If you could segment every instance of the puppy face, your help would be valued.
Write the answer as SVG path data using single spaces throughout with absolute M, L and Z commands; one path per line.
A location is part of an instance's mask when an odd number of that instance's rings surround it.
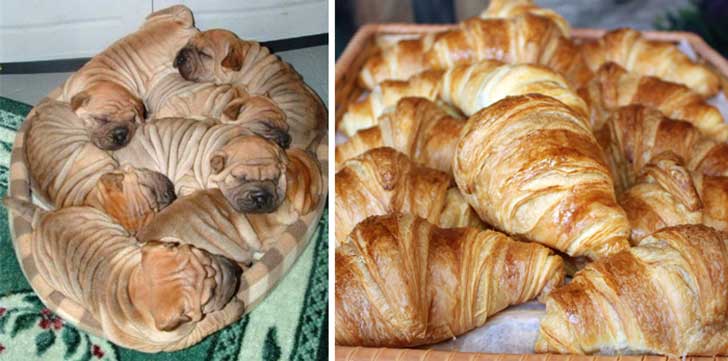
M 281 147 L 285 149 L 289 147 L 291 142 L 291 138 L 288 132 L 288 125 L 286 121 L 286 115 L 270 98 L 263 96 L 256 96 L 244 94 L 239 97 L 232 100 L 225 108 L 221 116 L 221 121 L 225 123 L 240 124 L 260 136 L 276 143 Z
M 142 246 L 142 259 L 140 268 L 132 280 L 129 291 L 133 303 L 151 315 L 155 328 L 161 331 L 172 331 L 186 323 L 199 321 L 205 314 L 222 309 L 232 298 L 237 291 L 241 270 L 234 262 L 191 246 L 174 243 L 151 241 Z
M 108 173 L 101 177 L 92 191 L 87 198 L 86 204 L 103 210 L 132 234 L 150 222 L 155 214 L 173 202 L 176 198 L 172 182 L 165 176 L 159 173 L 145 169 L 139 169 L 127 166 L 119 170 Z
M 179 69 L 180 74 L 188 81 L 203 82 L 213 81 L 222 74 L 233 71 L 240 71 L 246 51 L 244 45 L 235 34 L 226 30 L 214 29 L 198 33 L 192 37 L 184 47 L 178 52 L 174 62 L 174 67 Z
M 285 152 L 276 144 L 256 135 L 238 136 L 212 155 L 210 159 L 210 166 L 213 173 L 210 179 L 217 185 L 235 210 L 239 212 L 250 213 L 268 213 L 277 209 L 285 198 L 286 190 L 286 169 L 288 161 Z
M 123 147 L 131 140 L 137 124 L 144 122 L 145 116 L 145 110 L 143 102 L 132 94 L 125 87 L 109 82 L 99 82 L 77 94 L 71 99 L 71 108 L 84 122 L 89 131 L 92 142 L 101 149 L 110 150 L 115 150 Z

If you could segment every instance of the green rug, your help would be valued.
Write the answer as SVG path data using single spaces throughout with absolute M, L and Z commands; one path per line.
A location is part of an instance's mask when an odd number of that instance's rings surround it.
M 198 344 L 185 350 L 169 353 L 147 354 L 119 347 L 102 338 L 91 336 L 71 326 L 45 308 L 35 295 L 21 271 L 13 250 L 7 222 L 7 210 L 0 206 L 0 360 L 230 360 L 260 360 L 265 361 L 288 360 L 324 360 L 327 356 L 327 296 L 328 208 L 324 213 L 314 237 L 290 271 L 272 293 L 254 310 L 238 322 L 208 337 Z M 32 106 L 0 97 L 0 197 L 6 194 L 8 182 L 8 166 L 15 133 Z

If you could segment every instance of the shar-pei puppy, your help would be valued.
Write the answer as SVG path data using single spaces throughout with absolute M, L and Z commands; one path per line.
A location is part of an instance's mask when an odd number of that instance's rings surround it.
M 153 241 L 141 243 L 103 212 L 90 207 L 69 207 L 49 212 L 43 211 L 29 203 L 7 197 L 4 204 L 32 222 L 33 230 L 31 237 L 34 258 L 40 275 L 60 292 L 90 311 L 101 324 L 105 336 L 115 343 L 149 351 L 159 351 L 187 338 L 221 328 L 231 319 L 240 315 L 243 309 L 242 302 L 234 297 L 237 291 L 241 270 L 235 262 L 187 244 L 167 243 Z
M 31 124 L 24 141 L 25 155 L 31 176 L 33 191 L 46 203 L 56 208 L 73 206 L 88 205 L 108 212 L 115 219 L 130 231 L 135 230 L 149 220 L 153 214 L 166 206 L 176 198 L 172 183 L 162 174 L 147 169 L 131 166 L 119 167 L 118 163 L 109 153 L 98 148 L 91 140 L 91 131 L 83 126 L 83 122 L 71 109 L 67 103 L 44 98 L 27 117 Z
M 315 93 L 304 83 L 299 74 L 267 49 L 256 42 L 240 40 L 233 32 L 219 29 L 196 33 L 177 54 L 174 65 L 185 79 L 197 82 L 213 82 L 217 84 L 228 84 L 242 86 L 252 95 L 268 95 L 286 114 L 293 146 L 310 150 L 312 145 L 317 144 L 325 133 L 327 117 L 326 109 Z
M 218 119 L 223 124 L 238 124 L 265 138 L 278 143 L 281 147 L 286 148 L 290 145 L 291 139 L 285 113 L 269 98 L 265 96 L 250 94 L 241 87 L 227 84 L 201 83 L 188 81 L 175 71 L 166 71 L 156 75 L 146 96 L 145 101 L 153 118 L 180 117 L 193 118 L 197 117 Z
M 287 193 L 282 205 L 275 211 L 267 214 L 241 213 L 234 209 L 219 189 L 200 190 L 179 199 L 159 213 L 152 222 L 138 232 L 137 236 L 140 241 L 162 240 L 170 242 L 197 242 L 192 245 L 229 258 L 246 267 L 256 253 L 265 251 L 278 240 L 288 226 L 315 209 L 321 200 L 324 191 L 321 170 L 317 160 L 309 153 L 299 149 L 289 149 L 287 153 L 289 164 L 286 171 Z M 233 242 L 220 242 L 220 240 L 233 240 Z M 193 240 L 187 235 L 197 235 Z
M 93 142 L 102 149 L 111 150 L 123 147 L 132 137 L 136 125 L 145 120 L 145 109 L 142 99 L 154 74 L 166 68 L 172 69 L 172 62 L 178 50 L 198 31 L 194 26 L 193 16 L 189 9 L 183 6 L 174 6 L 150 14 L 138 30 L 117 41 L 93 58 L 65 82 L 57 99 L 69 102 L 73 110 L 83 121 L 91 133 Z
M 236 211 L 250 213 L 266 213 L 274 211 L 283 202 L 286 192 L 286 169 L 288 161 L 284 150 L 276 144 L 252 133 L 246 128 L 236 124 L 220 124 L 214 120 L 205 121 L 197 119 L 177 118 L 165 118 L 152 121 L 138 128 L 137 134 L 127 146 L 112 154 L 121 164 L 150 169 L 165 175 L 173 182 L 178 195 L 186 195 L 201 189 L 218 188 Z

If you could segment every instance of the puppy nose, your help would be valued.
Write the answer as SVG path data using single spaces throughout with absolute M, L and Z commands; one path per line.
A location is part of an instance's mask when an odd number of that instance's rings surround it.
M 279 131 L 274 142 L 278 143 L 283 149 L 287 149 L 290 145 L 291 141 L 291 136 L 287 133 L 289 132 Z
M 271 198 L 270 194 L 266 192 L 262 191 L 252 191 L 249 196 L 252 202 L 252 203 L 256 205 L 256 208 L 263 208 L 268 202 Z
M 240 210 L 245 212 L 256 213 L 267 213 L 272 211 L 273 203 L 273 196 L 267 192 L 263 190 L 255 190 L 247 193 L 244 197 L 239 199 L 238 202 Z
M 129 135 L 129 130 L 125 127 L 118 127 L 112 130 L 112 139 L 115 145 L 122 145 L 126 143 L 128 135 Z
M 187 58 L 185 55 L 185 50 L 183 49 L 184 50 L 180 50 L 175 58 L 174 63 L 174 67 L 177 68 L 181 66 L 186 62 Z

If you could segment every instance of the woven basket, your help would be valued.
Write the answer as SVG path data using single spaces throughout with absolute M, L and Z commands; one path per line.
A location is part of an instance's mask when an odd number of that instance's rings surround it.
M 337 129 L 341 118 L 350 104 L 358 99 L 365 90 L 358 85 L 357 78 L 364 63 L 376 50 L 375 41 L 378 36 L 390 34 L 394 35 L 421 34 L 431 32 L 438 32 L 453 29 L 457 25 L 391 24 L 369 24 L 360 28 L 348 45 L 336 64 L 335 75 L 335 112 Z M 509 354 L 483 354 L 410 349 L 364 348 L 341 347 L 337 346 L 335 350 L 335 360 L 340 361 L 488 361 L 639 361 L 666 361 L 668 357 L 658 356 L 622 356 L 618 357 L 602 356 L 585 356 L 534 354 L 513 355 Z M 677 43 L 683 41 L 689 43 L 700 59 L 720 75 L 723 91 L 728 97 L 728 61 L 695 34 L 686 32 L 669 32 L 647 31 L 642 34 L 649 39 Z M 600 37 L 608 30 L 594 29 L 572 29 L 572 37 L 581 41 L 589 41 Z M 687 357 L 686 360 L 699 361 L 715 360 L 728 361 L 728 357 Z
M 263 257 L 241 275 L 240 286 L 236 297 L 245 304 L 245 313 L 249 312 L 268 295 L 293 265 L 313 235 L 326 203 L 326 196 L 324 193 L 316 210 L 306 215 L 287 228 L 285 233 L 270 250 L 265 253 Z M 44 304 L 52 311 L 76 327 L 95 336 L 104 337 L 100 322 L 82 305 L 68 298 L 45 281 L 40 274 L 31 253 L 30 239 L 32 230 L 29 222 L 9 210 L 8 214 L 11 235 L 17 259 L 24 274 L 33 289 Z M 16 135 L 12 151 L 10 167 L 10 180 L 8 190 L 8 195 L 22 200 L 33 201 L 37 204 L 42 204 L 33 197 L 30 177 L 24 149 L 25 134 L 31 122 L 28 116 Z M 324 190 L 328 189 L 328 137 L 324 137 L 316 151 L 316 155 L 321 165 Z M 168 351 L 186 347 L 186 345 L 171 346 Z M 50 95 L 58 94 L 59 89 L 55 89 Z

